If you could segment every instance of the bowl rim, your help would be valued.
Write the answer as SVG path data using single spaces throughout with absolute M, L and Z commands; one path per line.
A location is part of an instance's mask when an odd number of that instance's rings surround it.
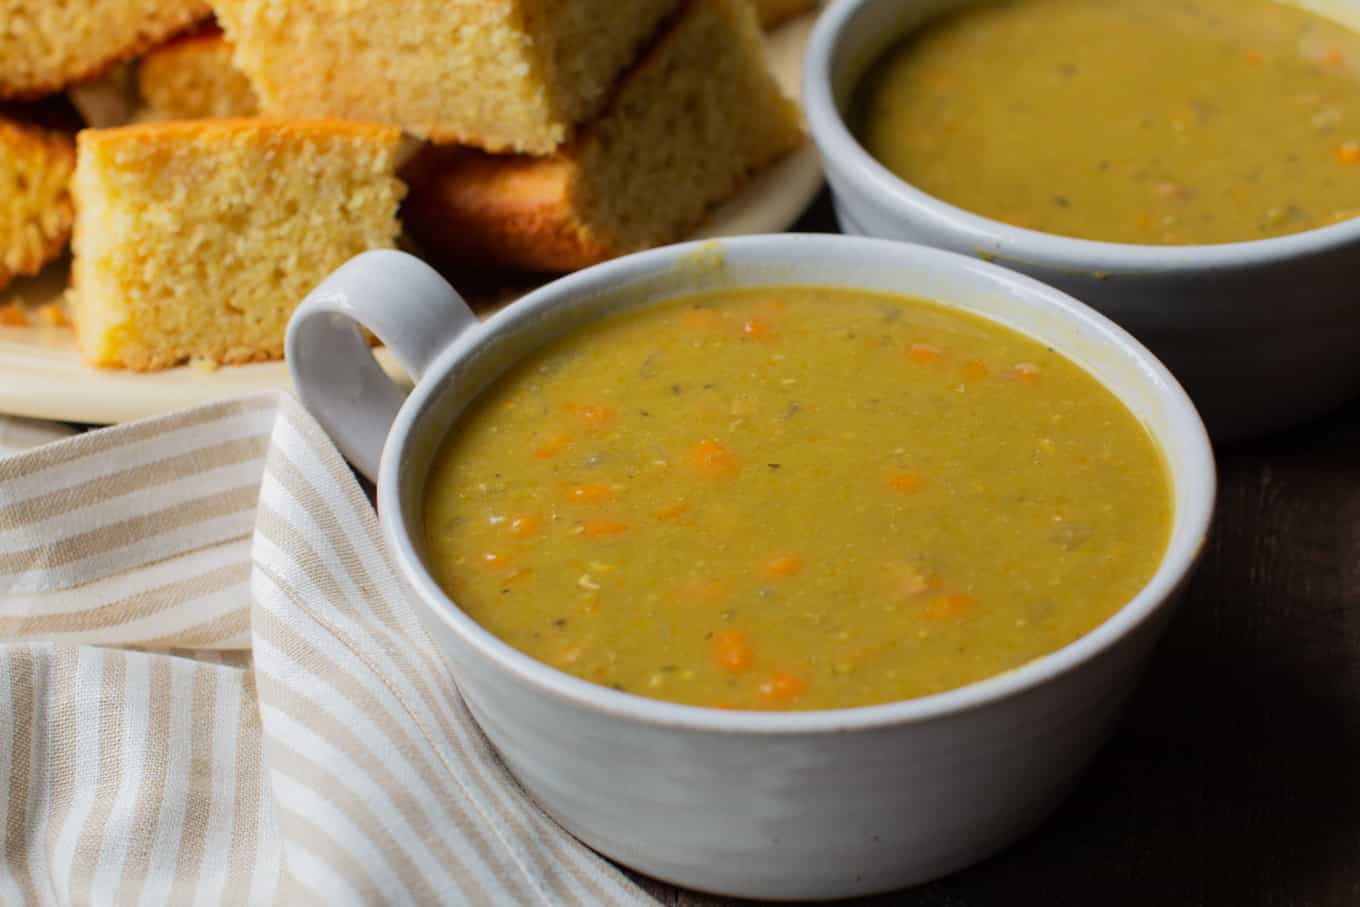
M 878 6 L 904 7 L 903 0 L 837 0 L 821 14 L 811 36 L 804 65 L 802 93 L 809 129 L 833 184 L 844 180 L 862 195 L 874 199 L 906 221 L 928 223 L 953 234 L 963 244 L 1010 260 L 1062 270 L 1090 272 L 1094 274 L 1155 272 L 1188 274 L 1263 265 L 1317 255 L 1360 242 L 1360 217 L 1283 236 L 1216 244 L 1161 246 L 1088 240 L 1019 227 L 957 207 L 921 190 L 889 170 L 866 150 L 849 128 L 837 103 L 833 71 L 840 56 L 855 49 L 846 47 L 848 28 L 868 9 Z
M 1216 471 L 1212 447 L 1202 420 L 1184 389 L 1154 355 L 1114 322 L 1065 293 L 1019 273 L 957 253 L 890 240 L 829 234 L 776 234 L 684 243 L 631 255 L 572 274 L 540 288 L 469 331 L 436 358 L 397 415 L 382 456 L 377 486 L 382 535 L 399 573 L 424 608 L 485 659 L 537 693 L 575 707 L 653 727 L 766 736 L 838 733 L 902 726 L 976 710 L 1030 691 L 1106 653 L 1171 604 L 1205 548 L 1216 502 Z M 1167 449 L 1177 440 L 1189 453 L 1180 465 L 1167 461 L 1174 494 L 1185 487 L 1187 503 L 1175 520 L 1184 520 L 1184 531 L 1172 535 L 1157 570 L 1139 592 L 1096 628 L 1066 646 L 1009 671 L 941 693 L 891 703 L 818 711 L 731 711 L 667 702 L 616 690 L 564 673 L 504 643 L 462 611 L 435 582 L 408 534 L 401 486 L 407 481 L 424 482 L 425 476 L 410 475 L 410 458 L 403 455 L 448 374 L 461 358 L 510 325 L 533 318 L 568 297 L 596 295 L 633 279 L 658 274 L 695 255 L 714 255 L 714 246 L 765 256 L 776 264 L 790 256 L 833 255 L 838 247 L 876 247 L 879 255 L 906 250 L 941 267 L 983 271 L 1005 287 L 1009 298 L 1034 297 L 1089 329 L 1103 347 L 1116 349 L 1136 363 L 1139 376 L 1153 388 L 1167 416 L 1168 431 L 1156 440 Z

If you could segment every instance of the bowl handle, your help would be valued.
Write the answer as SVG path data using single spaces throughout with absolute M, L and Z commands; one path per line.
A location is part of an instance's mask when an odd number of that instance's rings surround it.
M 434 360 L 463 333 L 480 322 L 457 292 L 434 270 L 419 259 L 399 251 L 379 250 L 362 253 L 336 270 L 308 295 L 292 316 L 286 336 L 286 357 L 293 383 L 302 402 L 354 466 L 375 482 L 385 441 L 407 393 L 381 369 L 360 326 L 368 329 L 390 349 L 413 382 L 418 383 Z

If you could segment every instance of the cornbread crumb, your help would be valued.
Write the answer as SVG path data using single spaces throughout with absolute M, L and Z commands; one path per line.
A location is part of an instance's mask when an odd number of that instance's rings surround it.
M 0 306 L 0 326 L 15 327 L 25 327 L 29 325 L 29 319 L 26 310 L 16 302 Z
M 75 161 L 74 145 L 70 137 L 63 133 L 45 130 L 0 118 L 0 287 L 6 286 L 15 276 L 36 274 L 45 264 L 59 255 L 70 233 L 73 215 L 68 183 Z
M 700 222 L 709 208 L 733 195 L 754 171 L 798 146 L 804 140 L 797 110 L 782 94 L 766 65 L 762 39 L 747 0 L 689 0 L 680 16 L 623 79 L 608 109 L 561 152 L 551 157 L 493 156 L 475 150 L 427 148 L 404 171 L 412 190 L 402 215 L 408 231 L 431 252 L 455 261 L 542 271 L 574 270 L 625 253 L 677 240 Z
M 818 0 L 751 0 L 756 10 L 758 18 L 762 26 L 766 28 L 771 28 L 787 20 L 814 8 L 818 5 Z
M 53 327 L 71 327 L 71 321 L 64 308 L 53 302 L 40 305 L 37 309 L 37 315 L 42 322 Z
M 248 80 L 232 64 L 232 48 L 218 29 L 209 29 L 174 40 L 148 53 L 138 66 L 138 83 L 140 95 L 151 119 L 221 119 L 255 116 L 258 112 L 258 102 Z
M 394 175 L 401 134 L 395 127 L 334 121 L 299 122 L 241 119 L 146 124 L 109 130 L 85 130 L 78 137 L 72 312 L 82 353 L 92 365 L 151 371 L 199 359 L 227 365 L 281 357 L 287 320 L 301 299 L 335 268 L 363 250 L 393 246 L 398 232 L 397 210 L 404 188 Z
M 477 146 L 492 151 L 550 153 L 567 139 L 573 125 L 594 115 L 605 103 L 611 85 L 665 18 L 679 6 L 677 0 L 409 0 L 398 4 L 387 0 L 215 0 L 216 12 L 236 50 L 235 63 L 250 79 L 265 114 L 297 118 L 338 117 L 396 123 L 419 137 Z
M 211 10 L 205 0 L 82 0 L 78 2 L 56 2 L 52 0 L 0 0 L 0 98 L 32 98 L 58 91 L 74 83 L 93 78 L 118 63 L 131 58 L 210 15 Z

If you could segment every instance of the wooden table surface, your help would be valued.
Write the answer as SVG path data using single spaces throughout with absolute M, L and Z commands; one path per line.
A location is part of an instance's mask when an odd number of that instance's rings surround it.
M 901 904 L 922 907 L 1020 907 L 1206 905 L 1229 907 L 1357 907 L 1360 903 L 1360 405 L 1358 401 L 1320 420 L 1271 437 L 1218 449 L 1220 493 L 1216 525 L 1207 554 L 1119 730 L 1069 800 L 1032 836 L 990 861 L 920 889 L 854 902 L 871 907 Z M 689 893 L 641 879 L 664 904 L 685 907 L 724 907 L 738 902 Z M 824 195 L 799 225 L 803 230 L 835 230 Z

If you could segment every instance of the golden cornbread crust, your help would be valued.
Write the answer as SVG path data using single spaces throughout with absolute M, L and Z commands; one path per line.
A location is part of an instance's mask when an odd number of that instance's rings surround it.
M 394 246 L 399 229 L 396 214 L 405 187 L 394 177 L 402 135 L 396 127 L 352 122 L 239 119 L 156 123 L 80 133 L 73 190 L 76 204 L 72 273 L 72 314 L 83 355 L 91 365 L 151 371 L 191 361 L 236 364 L 282 357 L 285 326 L 294 308 L 327 274 L 361 251 Z
M 665 18 L 679 6 L 678 0 L 377 0 L 215 0 L 216 11 L 235 50 L 235 65 L 246 73 L 267 115 L 297 118 L 334 117 L 396 123 L 418 137 L 492 150 L 545 154 L 556 150 L 568 137 L 573 126 L 595 114 L 604 105 L 611 85 Z
M 732 196 L 755 171 L 799 146 L 804 140 L 798 111 L 782 94 L 767 66 L 758 26 L 747 0 L 689 0 L 682 12 L 621 81 L 607 109 L 558 154 L 548 157 L 494 156 L 466 150 L 426 149 L 402 173 L 412 188 L 402 216 L 408 232 L 435 255 L 451 261 L 548 272 L 579 269 L 619 255 L 675 241 L 699 224 L 710 208 Z
M 489 155 L 478 150 L 426 146 L 401 172 L 411 190 L 402 212 L 406 229 L 436 257 L 500 268 L 521 268 L 544 271 L 571 271 L 609 259 L 614 254 L 572 210 L 569 188 L 575 163 L 568 154 L 545 158 Z
M 222 119 L 255 116 L 258 112 L 258 101 L 246 77 L 235 68 L 232 62 L 233 49 L 218 28 L 209 28 L 176 39 L 149 52 L 141 60 L 137 69 L 138 91 L 150 117 L 156 119 Z
M 82 2 L 34 2 L 30 0 L 0 0 L 0 99 L 30 99 L 59 91 L 73 84 L 96 78 L 116 65 L 133 58 L 208 17 L 212 11 L 204 0 L 86 0 Z
M 0 118 L 0 289 L 17 276 L 35 274 L 63 251 L 71 230 L 74 210 L 67 186 L 75 163 L 74 144 L 69 135 L 45 130 Z
M 761 25 L 765 28 L 772 28 L 796 16 L 815 8 L 820 0 L 751 0 L 754 6 Z

